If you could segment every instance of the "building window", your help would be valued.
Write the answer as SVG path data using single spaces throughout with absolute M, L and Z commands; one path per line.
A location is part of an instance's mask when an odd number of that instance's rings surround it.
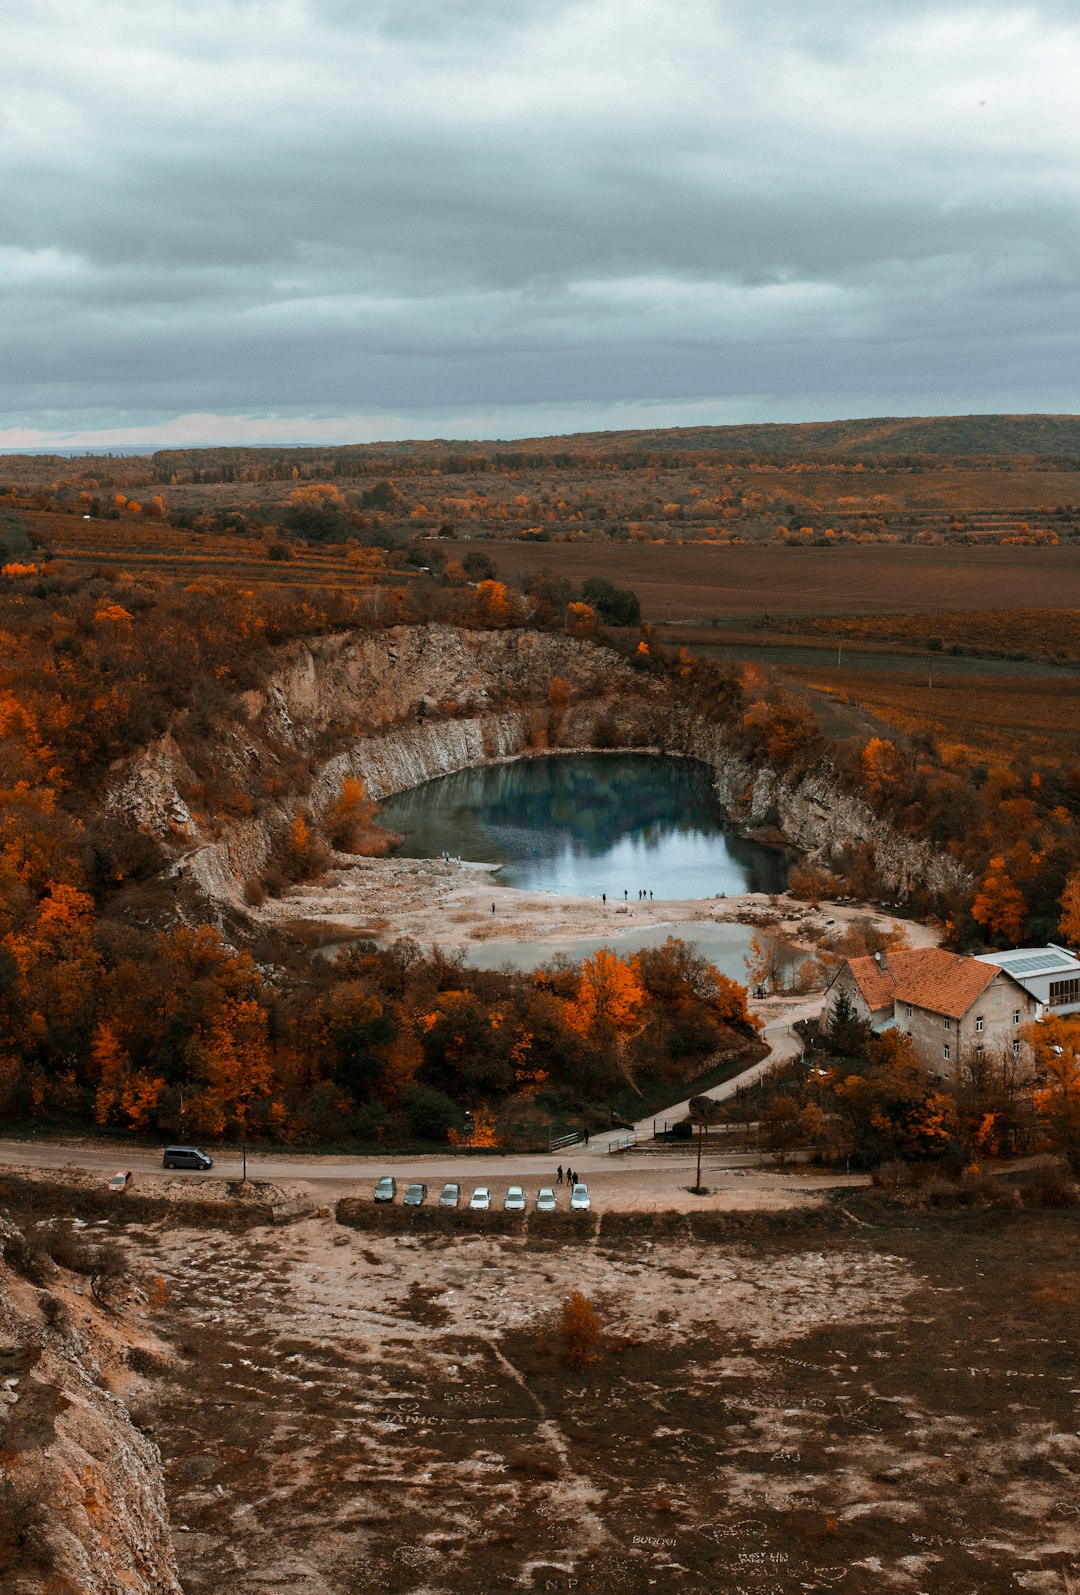
M 907 1007 L 907 1015 L 908 1019 L 911 1019 L 913 1015 L 913 1009 L 910 1003 Z
M 981 1033 L 984 1028 L 984 1017 L 978 1016 L 975 1021 L 975 1029 L 977 1033 Z
M 949 1061 L 951 1056 L 951 1051 L 950 1046 L 946 1044 L 943 1049 L 943 1056 L 945 1061 Z
M 1048 1003 L 1048 1007 L 1055 1007 L 1075 1004 L 1080 1002 L 1080 977 L 1050 982 Z
M 1014 1039 L 1012 1043 L 1012 1048 L 1013 1056 L 1017 1058 L 1020 1056 L 1021 1050 L 1021 1043 L 1019 1039 Z
M 1014 1009 L 1012 1021 L 1014 1025 L 1018 1025 L 1021 1021 L 1021 1009 Z
M 951 1030 L 951 1018 L 945 1018 L 943 1024 L 944 1022 L 944 1029 L 947 1031 Z

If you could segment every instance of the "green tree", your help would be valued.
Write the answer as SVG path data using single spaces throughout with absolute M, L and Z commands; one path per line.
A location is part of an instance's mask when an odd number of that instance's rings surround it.
M 617 588 L 607 579 L 600 577 L 590 577 L 583 584 L 582 597 L 596 612 L 600 619 L 610 625 L 626 627 L 641 626 L 641 610 L 639 600 L 633 590 Z
M 832 1051 L 846 1057 L 855 1058 L 863 1057 L 872 1033 L 871 1025 L 857 1014 L 852 1000 L 846 988 L 841 987 L 829 1009 L 825 1035 L 827 1044 Z

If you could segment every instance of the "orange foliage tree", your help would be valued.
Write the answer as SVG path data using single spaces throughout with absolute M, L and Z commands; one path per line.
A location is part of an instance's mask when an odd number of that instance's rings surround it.
M 1068 879 L 1061 900 L 1061 917 L 1059 925 L 1060 932 L 1070 945 L 1075 946 L 1080 945 L 1080 870 L 1076 870 Z
M 1032 1091 L 1032 1101 L 1046 1128 L 1054 1148 L 1065 1157 L 1074 1175 L 1080 1176 L 1080 1016 L 1052 1016 L 1038 1023 L 1025 1027 L 1022 1034 L 1032 1047 L 1041 1080 Z
M 206 1088 L 201 1107 L 204 1120 L 218 1135 L 234 1125 L 242 1135 L 243 1179 L 246 1183 L 247 1142 L 253 1108 L 269 1100 L 274 1084 L 267 1041 L 267 1015 L 258 1002 L 229 1000 L 224 1006 L 206 1041 Z
M 990 934 L 1012 942 L 1017 939 L 1027 914 L 1027 906 L 1023 895 L 1013 883 L 1002 855 L 991 858 L 988 871 L 972 904 L 971 911 L 973 919 L 987 927 Z
M 582 960 L 580 985 L 569 1015 L 571 1027 L 586 1036 L 610 1031 L 624 1039 L 637 1031 L 646 994 L 633 959 L 624 959 L 608 947 L 600 947 L 596 953 Z
M 368 796 L 365 782 L 359 777 L 347 776 L 343 779 L 341 793 L 329 806 L 324 817 L 324 827 L 334 847 L 346 852 L 367 856 L 383 856 L 395 843 L 397 838 L 379 825 L 376 820 L 378 805 Z
M 892 740 L 874 737 L 866 744 L 861 756 L 861 769 L 867 790 L 871 797 L 877 799 L 883 796 L 896 782 L 902 770 L 902 760 Z
M 563 1305 L 560 1313 L 559 1330 L 565 1360 L 571 1368 L 581 1369 L 598 1360 L 602 1339 L 602 1326 L 600 1318 L 594 1307 L 582 1293 L 575 1290 Z

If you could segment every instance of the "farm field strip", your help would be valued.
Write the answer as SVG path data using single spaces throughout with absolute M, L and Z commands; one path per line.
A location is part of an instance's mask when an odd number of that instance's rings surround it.
M 844 649 L 838 665 L 837 647 L 789 639 L 773 644 L 749 638 L 741 642 L 692 644 L 690 651 L 703 657 L 735 661 L 749 661 L 787 671 L 797 667 L 834 673 L 838 682 L 870 675 L 900 675 L 926 683 L 929 665 L 935 682 L 951 677 L 974 678 L 1035 678 L 1044 682 L 1080 678 L 1080 666 L 1051 666 L 1046 661 L 1001 659 L 930 652 L 884 651 L 867 646 Z
M 548 569 L 578 585 L 590 576 L 603 576 L 636 591 L 645 618 L 654 622 L 735 617 L 870 614 L 1014 610 L 1020 597 L 1026 608 L 1060 609 L 1063 597 L 1080 591 L 1080 547 L 927 547 L 904 545 L 788 549 L 776 547 L 588 543 L 578 542 L 525 543 L 491 540 L 480 545 L 493 559 L 503 579 L 514 580 L 516 574 Z
M 783 672 L 790 679 L 833 698 L 847 699 L 856 707 L 905 732 L 932 731 L 942 740 L 1013 755 L 1022 745 L 1031 754 L 1057 763 L 1066 748 L 1072 757 L 1080 746 L 1080 678 L 1063 676 L 1006 679 L 1000 676 L 969 677 L 963 684 L 936 684 L 930 689 L 921 681 L 880 674 L 832 673 L 831 679 L 810 668 L 790 667 Z

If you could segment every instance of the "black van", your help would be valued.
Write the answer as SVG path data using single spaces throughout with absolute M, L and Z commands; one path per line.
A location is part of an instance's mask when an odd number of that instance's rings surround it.
M 213 1158 L 195 1147 L 175 1146 L 166 1149 L 163 1155 L 163 1166 L 167 1169 L 177 1168 L 203 1170 L 211 1168 L 213 1164 Z

